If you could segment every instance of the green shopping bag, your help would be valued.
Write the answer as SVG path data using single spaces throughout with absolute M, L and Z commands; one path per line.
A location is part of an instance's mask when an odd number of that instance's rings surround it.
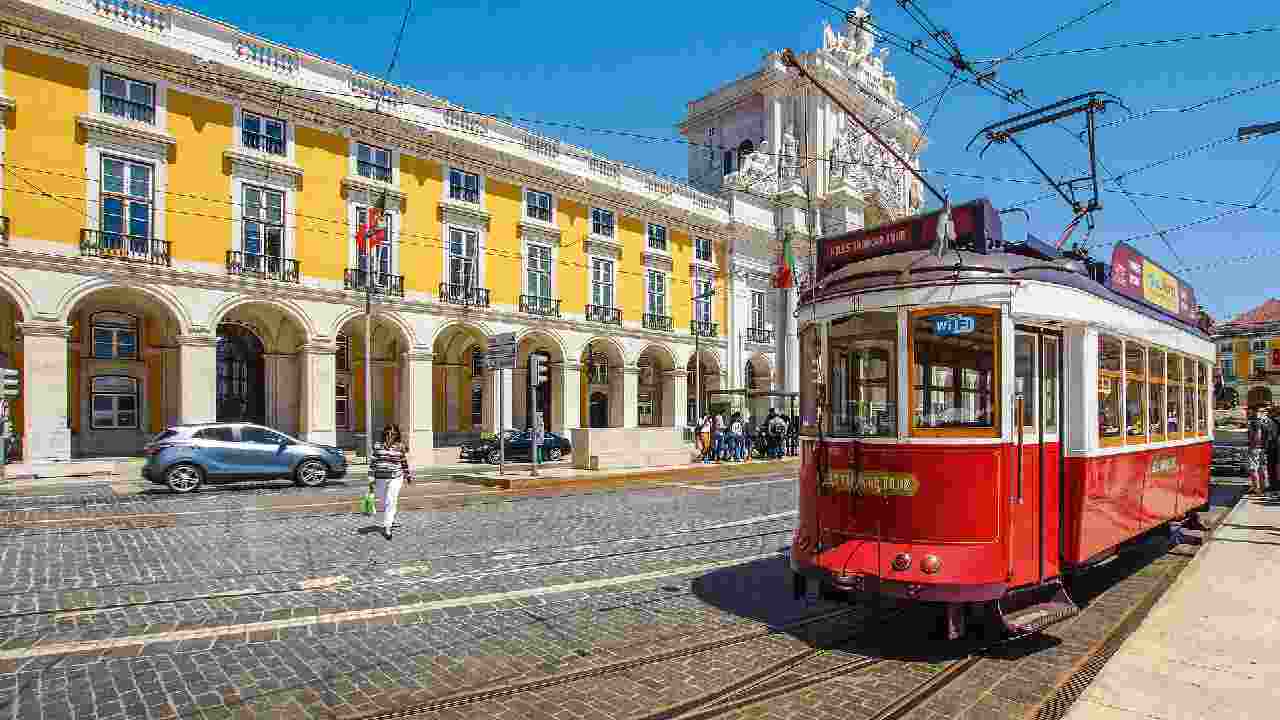
M 376 510 L 376 501 L 374 493 L 374 485 L 371 483 L 367 492 L 360 499 L 359 507 L 362 514 L 369 516 L 375 515 Z

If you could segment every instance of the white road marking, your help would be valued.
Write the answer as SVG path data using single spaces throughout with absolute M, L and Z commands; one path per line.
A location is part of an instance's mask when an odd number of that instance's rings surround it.
M 194 628 L 186 630 L 85 641 L 54 642 L 27 648 L 0 650 L 0 660 L 15 660 L 54 655 L 95 652 L 117 648 L 135 647 L 158 642 L 172 642 L 276 630 L 327 623 L 348 623 L 456 607 L 588 590 L 612 586 L 629 584 L 693 573 L 699 573 L 766 559 L 782 557 L 777 552 L 770 552 L 725 560 L 692 564 L 629 575 L 530 588 L 499 593 L 487 593 L 442 600 L 403 604 L 395 606 L 319 614 L 301 617 L 240 624 Z

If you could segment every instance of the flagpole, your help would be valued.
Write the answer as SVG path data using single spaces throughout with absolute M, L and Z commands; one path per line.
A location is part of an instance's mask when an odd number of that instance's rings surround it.
M 365 279 L 366 289 L 366 296 L 364 346 L 364 354 L 365 358 L 364 369 L 366 452 L 367 461 L 371 470 L 373 447 L 372 390 L 371 323 L 373 302 L 372 283 L 372 259 L 367 251 L 368 245 L 366 245 L 366 275 Z

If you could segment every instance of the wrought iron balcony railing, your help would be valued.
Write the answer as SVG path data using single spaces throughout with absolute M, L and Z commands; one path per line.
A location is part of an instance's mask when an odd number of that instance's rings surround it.
M 88 229 L 81 229 L 80 255 L 118 259 L 148 264 L 167 266 L 171 265 L 171 242 L 146 237 Z
M 490 301 L 488 288 L 471 287 L 461 284 L 445 283 L 439 283 L 439 297 L 442 302 L 459 305 L 474 307 L 488 308 Z
M 450 198 L 456 200 L 472 203 L 479 203 L 479 191 L 473 188 L 469 188 L 461 185 L 450 185 Z
M 348 290 L 365 291 L 370 289 L 376 294 L 400 297 L 404 297 L 404 277 L 376 271 L 371 273 L 364 270 L 347 268 L 344 274 L 344 288 Z M 368 286 L 371 281 L 372 287 Z
M 622 326 L 622 313 L 620 309 L 615 307 L 595 305 L 586 305 L 586 320 L 588 321 L 619 326 Z
M 390 167 L 383 166 L 367 161 L 357 161 L 357 171 L 360 176 L 388 183 L 392 182 L 392 172 Z
M 251 149 L 282 156 L 286 154 L 286 148 L 285 141 L 281 139 L 271 137 L 260 133 L 251 132 L 246 130 L 242 134 L 243 141 L 245 146 Z
M 690 330 L 691 334 L 702 337 L 713 337 L 718 335 L 718 324 L 712 322 L 690 321 Z
M 772 343 L 773 339 L 772 330 L 764 328 L 759 328 L 749 327 L 746 331 L 746 337 L 748 342 L 766 344 Z
M 671 332 L 672 328 L 672 319 L 670 316 L 651 314 L 644 314 L 642 318 L 643 327 L 646 329 Z
M 557 299 L 533 295 L 520 295 L 520 311 L 524 313 L 546 317 L 551 317 L 558 318 L 561 316 L 560 309 L 561 300 Z
M 114 115 L 135 121 L 154 125 L 155 117 L 155 106 L 108 95 L 101 95 L 101 111 L 106 114 Z
M 296 283 L 300 281 L 300 266 L 297 260 L 268 255 L 231 250 L 226 253 L 226 266 L 229 274 L 243 275 Z

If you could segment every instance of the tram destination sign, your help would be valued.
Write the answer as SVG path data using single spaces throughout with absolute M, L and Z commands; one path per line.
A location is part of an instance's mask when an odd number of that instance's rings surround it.
M 1113 291 L 1153 307 L 1195 326 L 1198 321 L 1196 300 L 1193 288 L 1182 280 L 1126 243 L 1120 243 L 1114 248 L 1108 285 Z
M 942 210 L 937 210 L 907 218 L 898 222 L 823 238 L 819 245 L 818 271 L 828 280 L 831 274 L 856 262 L 901 252 L 927 250 L 932 246 L 937 234 L 937 226 Z M 986 253 L 991 244 L 1002 240 L 999 216 L 986 198 L 952 207 L 952 216 L 955 227 L 957 245 Z

